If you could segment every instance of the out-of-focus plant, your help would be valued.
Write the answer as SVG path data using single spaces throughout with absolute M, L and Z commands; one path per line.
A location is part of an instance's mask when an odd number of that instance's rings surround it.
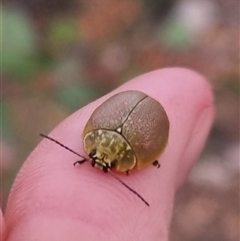
M 65 17 L 61 16 L 61 18 L 57 18 L 57 17 L 53 18 L 48 28 L 47 33 L 46 39 L 47 43 L 47 47 L 50 48 L 50 51 L 53 52 L 58 55 L 67 51 L 68 51 L 80 41 L 80 37 L 77 22 L 73 19 L 69 17 Z
M 33 75 L 36 71 L 38 67 L 38 50 L 36 44 L 36 35 L 27 15 L 24 11 L 17 9 L 3 8 L 2 11 L 1 27 L 2 39 L 1 49 L 2 63 L 2 73 L 7 75 L 11 77 L 15 77 L 17 79 L 26 80 Z

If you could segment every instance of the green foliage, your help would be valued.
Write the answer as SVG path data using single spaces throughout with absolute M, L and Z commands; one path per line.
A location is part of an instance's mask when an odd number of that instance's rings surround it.
M 55 94 L 60 103 L 61 103 L 69 109 L 73 110 L 77 110 L 78 109 L 82 106 L 90 101 L 96 96 L 96 92 L 95 88 L 89 85 L 85 86 L 80 86 L 82 87 L 75 85 L 70 85 L 72 86 L 67 86 L 59 88 L 57 88 Z
M 37 58 L 36 37 L 27 15 L 22 11 L 14 9 L 9 9 L 3 8 L 2 11 L 1 27 L 2 39 L 1 48 L 2 64 L 2 68 L 3 74 L 9 75 L 18 79 L 27 79 L 33 75 L 37 68 L 38 63 Z
M 161 43 L 166 47 L 164 48 L 172 49 L 176 51 L 184 51 L 189 48 L 190 44 L 191 41 L 189 32 L 187 31 L 186 27 L 174 20 L 168 21 L 170 22 L 165 23 L 164 27 L 160 32 L 159 38 L 161 39 Z
M 47 36 L 50 45 L 54 47 L 54 49 L 60 51 L 61 53 L 61 48 L 64 48 L 77 42 L 79 35 L 78 37 L 78 32 L 79 32 L 77 27 L 76 22 L 71 19 L 67 18 L 59 18 L 52 20 L 52 22 L 50 25 L 48 33 L 48 38 Z
M 12 135 L 14 135 L 14 133 L 12 131 L 12 127 L 10 123 L 11 123 L 9 119 L 9 109 L 10 107 L 8 102 L 3 100 L 1 102 L 1 114 L 0 123 L 1 127 L 0 130 L 2 138 L 9 141 L 11 140 Z

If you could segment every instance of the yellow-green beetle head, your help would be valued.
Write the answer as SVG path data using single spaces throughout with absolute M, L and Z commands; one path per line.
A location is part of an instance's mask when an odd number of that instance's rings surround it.
M 93 112 L 86 125 L 83 132 L 83 143 L 85 151 L 87 152 L 92 161 L 92 165 L 97 167 L 106 172 L 110 169 L 114 169 L 120 172 L 128 172 L 134 168 L 139 170 L 146 167 L 151 164 L 156 164 L 155 160 L 158 158 L 165 148 L 168 140 L 169 128 L 169 121 L 166 113 L 161 104 L 154 99 L 139 91 L 126 91 L 115 95 L 108 99 Z

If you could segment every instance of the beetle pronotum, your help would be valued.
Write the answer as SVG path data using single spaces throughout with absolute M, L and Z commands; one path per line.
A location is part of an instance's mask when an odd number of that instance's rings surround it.
M 98 107 L 94 111 L 87 122 L 83 131 L 83 145 L 84 149 L 88 155 L 89 159 L 84 158 L 79 154 L 51 137 L 41 134 L 40 135 L 54 142 L 77 155 L 83 159 L 74 163 L 74 165 L 83 163 L 90 160 L 93 167 L 97 167 L 103 171 L 109 173 L 126 187 L 140 198 L 145 204 L 149 206 L 148 202 L 143 199 L 140 195 L 112 173 L 111 169 L 120 172 L 126 172 L 127 174 L 134 169 L 140 170 L 152 164 L 160 168 L 157 159 L 164 150 L 168 142 L 169 128 L 169 121 L 166 112 L 159 102 L 147 95 L 139 91 L 126 91 L 117 94 L 109 98 Z

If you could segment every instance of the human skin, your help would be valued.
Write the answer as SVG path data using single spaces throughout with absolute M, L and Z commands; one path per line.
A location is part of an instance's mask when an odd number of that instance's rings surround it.
M 46 139 L 42 140 L 24 163 L 15 180 L 8 201 L 5 216 L 5 223 L 2 229 L 2 236 L 4 241 L 74 241 L 82 240 L 87 241 L 112 241 L 133 240 L 144 241 L 148 240 L 155 241 L 167 241 L 169 236 L 169 227 L 171 220 L 174 203 L 174 196 L 178 187 L 182 184 L 199 155 L 206 141 L 212 123 L 214 109 L 211 89 L 204 77 L 190 70 L 177 68 L 170 68 L 151 72 L 133 79 L 107 95 L 91 103 L 73 114 L 56 127 L 49 135 L 87 158 L 84 150 L 81 136 L 84 126 L 94 109 L 113 94 L 128 90 L 139 90 L 154 98 L 163 105 L 168 115 L 170 123 L 169 142 L 165 151 L 158 159 L 161 164 L 160 170 L 152 165 L 143 170 L 131 172 L 129 176 L 115 173 L 121 179 L 145 198 L 149 202 L 150 207 L 146 206 L 142 201 L 108 174 L 90 166 L 89 162 L 74 167 L 72 164 L 80 158 L 65 149 Z

